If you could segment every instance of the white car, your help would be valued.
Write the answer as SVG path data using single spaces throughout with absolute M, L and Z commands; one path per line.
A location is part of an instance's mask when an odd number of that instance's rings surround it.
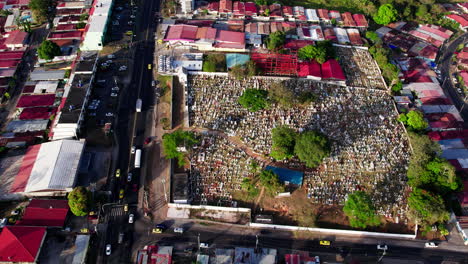
M 107 113 L 106 114 L 107 117 L 112 117 L 114 114 L 110 112 L 109 112 Z
M 111 255 L 111 246 L 112 245 L 108 244 L 106 246 L 106 254 L 107 256 Z
M 113 87 L 110 89 L 113 91 L 119 91 L 119 87 L 117 86 Z
M 123 65 L 124 66 L 120 66 L 119 71 L 126 71 L 127 70 L 127 66 Z
M 130 214 L 129 217 L 128 223 L 129 222 L 131 225 L 134 221 L 134 214 Z
M 174 232 L 177 233 L 181 233 L 181 235 L 184 231 L 184 229 L 180 227 L 176 227 L 175 229 L 174 227 Z
M 315 262 L 316 264 L 320 264 L 320 260 L 319 256 L 315 256 Z
M 380 250 L 386 250 L 384 251 L 388 250 L 388 246 L 386 244 L 382 244 L 382 246 L 380 243 L 378 246 L 377 244 L 377 249 Z
M 112 97 L 116 97 L 119 95 L 116 93 L 111 93 L 110 96 Z
M 0 222 L 0 228 L 4 228 L 7 224 L 8 220 L 8 218 L 3 218 Z
M 426 242 L 425 245 L 426 248 L 437 248 L 438 246 L 436 243 L 432 242 Z
M 209 248 L 209 244 L 205 243 L 200 243 L 200 248 Z
M 135 154 L 136 147 L 134 146 L 132 146 L 131 150 L 131 154 Z
M 132 173 L 129 172 L 127 177 L 127 181 L 130 182 L 132 181 Z
M 111 54 L 106 57 L 109 59 L 114 59 L 115 57 L 115 55 L 113 54 Z

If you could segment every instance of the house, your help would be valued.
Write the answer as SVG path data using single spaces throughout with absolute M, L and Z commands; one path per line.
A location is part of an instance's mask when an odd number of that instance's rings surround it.
M 208 5 L 207 9 L 209 14 L 213 15 L 217 15 L 219 11 L 219 2 L 210 2 Z
M 0 252 L 0 263 L 37 263 L 38 258 L 46 236 L 46 227 L 15 226 L 5 226 L 0 235 Z
M 326 22 L 324 23 L 329 23 L 331 21 L 328 10 L 326 9 L 317 9 L 317 13 L 321 21 Z
M 348 34 L 346 30 L 342 28 L 335 27 L 334 30 L 337 37 L 338 43 L 341 44 L 349 44 L 350 42 L 350 38 L 349 40 Z
M 257 14 L 257 8 L 255 3 L 253 2 L 246 2 L 245 5 L 245 15 L 248 16 L 256 16 Z
M 341 15 L 339 11 L 334 10 L 330 10 L 329 13 L 330 19 L 335 19 L 335 21 L 339 24 L 341 24 L 343 21 L 341 17 Z
M 223 30 L 219 30 L 216 39 L 215 48 L 228 49 L 245 49 L 245 33 L 243 32 L 236 32 Z
M 356 23 L 353 18 L 352 14 L 349 12 L 345 12 L 340 16 L 342 16 L 343 24 L 343 26 L 348 27 L 355 27 L 357 26 Z
M 305 12 L 307 19 L 307 21 L 312 22 L 319 22 L 320 20 L 315 9 L 306 9 Z
M 231 14 L 233 10 L 233 2 L 230 0 L 220 0 L 219 5 L 219 14 Z
M 450 15 L 446 15 L 446 19 L 447 18 L 456 22 L 459 24 L 461 29 L 464 30 L 468 27 L 468 20 L 463 17 L 459 15 L 453 14 L 448 14 Z
M 347 28 L 346 31 L 348 35 L 349 40 L 352 45 L 363 45 L 363 41 L 362 40 L 358 29 L 354 28 Z
M 283 6 L 282 8 L 282 12 L 285 17 L 289 19 L 292 19 L 294 16 L 293 12 L 293 8 L 290 6 Z
M 27 47 L 27 43 L 28 33 L 19 30 L 15 30 L 10 32 L 4 36 L 7 38 L 4 43 L 9 49 L 21 49 Z
M 368 27 L 368 23 L 364 15 L 362 14 L 353 14 L 353 18 L 355 22 L 357 27 L 366 28 Z
M 321 69 L 321 65 L 314 60 L 309 62 L 304 62 L 298 63 L 298 76 L 300 77 L 317 80 L 321 80 L 322 76 Z
M 164 41 L 167 41 L 171 43 L 175 43 L 178 42 L 183 43 L 187 43 L 194 42 L 196 39 L 198 28 L 197 26 L 187 25 L 183 24 L 179 24 L 177 25 L 173 25 L 168 28 Z
M 187 14 L 193 12 L 194 8 L 194 0 L 182 0 L 180 1 L 179 1 L 182 13 Z

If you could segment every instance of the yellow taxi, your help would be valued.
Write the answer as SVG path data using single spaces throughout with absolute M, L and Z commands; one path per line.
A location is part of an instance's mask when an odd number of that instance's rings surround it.
M 122 189 L 120 189 L 119 195 L 119 199 L 123 199 L 124 195 L 124 190 Z
M 320 245 L 326 246 L 330 246 L 331 244 L 331 242 L 327 240 L 320 240 Z
M 152 231 L 152 233 L 158 233 L 158 234 L 163 232 L 164 231 L 160 228 L 153 228 Z
M 127 212 L 128 210 L 128 204 L 125 204 L 124 207 L 124 212 Z
M 148 70 L 151 70 L 152 69 L 152 65 L 150 64 L 148 64 Z
M 115 175 L 118 179 L 120 176 L 120 169 L 117 169 Z

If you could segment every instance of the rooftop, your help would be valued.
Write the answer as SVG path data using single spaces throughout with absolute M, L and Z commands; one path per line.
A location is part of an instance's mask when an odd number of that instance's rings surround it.
M 12 226 L 11 226 L 6 226 L 0 235 L 0 252 L 0 262 L 9 262 L 7 263 L 16 262 L 35 262 L 38 256 L 46 234 L 46 229 L 43 227 Z
M 16 223 L 16 225 L 25 226 L 38 226 L 59 227 L 63 227 L 69 210 L 68 201 L 66 200 L 51 200 L 33 199 L 26 208 L 21 220 Z

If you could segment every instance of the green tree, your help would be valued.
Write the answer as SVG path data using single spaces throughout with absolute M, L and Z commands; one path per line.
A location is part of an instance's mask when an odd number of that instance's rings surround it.
M 398 11 L 394 8 L 392 4 L 385 4 L 380 6 L 377 12 L 373 17 L 374 21 L 378 24 L 382 25 L 386 25 L 397 20 Z
M 266 90 L 256 89 L 246 89 L 243 93 L 238 99 L 238 103 L 244 107 L 245 108 L 252 112 L 254 112 L 267 108 L 269 104 L 267 97 L 268 97 L 268 93 Z
M 204 59 L 203 67 L 203 71 L 208 72 L 225 72 L 226 70 L 226 63 L 225 56 L 224 54 L 216 53 L 211 53 L 207 55 L 206 55 Z
M 255 0 L 255 4 L 259 6 L 263 5 L 267 5 L 268 4 L 267 0 Z
M 425 20 L 431 14 L 428 14 L 428 6 L 423 4 L 420 4 L 418 7 L 416 12 L 415 15 L 417 17 L 420 19 Z
M 408 134 L 413 151 L 410 160 L 407 174 L 409 181 L 409 185 L 413 187 L 417 187 L 422 185 L 420 178 L 421 173 L 426 171 L 426 166 L 437 154 L 441 152 L 440 145 L 433 141 L 426 135 L 422 134 L 418 134 L 408 130 Z
M 282 31 L 277 31 L 269 35 L 267 42 L 267 48 L 272 51 L 280 49 L 284 45 L 285 41 L 285 33 Z
M 242 190 L 246 191 L 247 193 L 250 197 L 254 197 L 258 195 L 259 194 L 259 190 L 258 189 L 255 185 L 252 179 L 250 178 L 244 178 L 242 181 L 241 186 Z
M 167 133 L 163 135 L 162 140 L 163 148 L 166 159 L 177 159 L 178 163 L 181 167 L 185 165 L 185 154 L 182 152 L 184 147 L 187 151 L 199 142 L 198 141 L 195 136 L 193 132 L 178 130 L 171 133 Z
M 366 31 L 366 35 L 365 33 L 366 38 L 370 40 L 372 43 L 377 44 L 375 43 L 380 43 L 382 42 L 380 38 L 379 39 L 378 34 L 374 31 Z
M 380 224 L 379 218 L 376 214 L 375 208 L 369 196 L 365 192 L 361 191 L 356 191 L 356 192 L 349 194 L 347 199 L 343 208 L 344 213 L 347 215 L 350 221 L 350 225 L 355 228 L 361 228 L 363 229 L 369 226 L 376 226 Z
M 408 205 L 410 209 L 410 216 L 419 222 L 418 223 L 424 225 L 422 226 L 432 225 L 439 222 L 446 222 L 449 218 L 449 214 L 445 206 L 444 201 L 440 195 L 418 188 L 414 188 L 408 199 Z
M 294 152 L 302 162 L 305 162 L 308 167 L 313 168 L 318 166 L 322 162 L 323 158 L 329 156 L 330 152 L 330 148 L 328 140 L 325 136 L 318 132 L 314 131 L 308 131 L 299 135 L 296 141 Z
M 288 127 L 284 125 L 285 126 L 280 126 L 272 129 L 272 148 L 270 156 L 277 160 L 281 160 L 288 159 L 294 156 L 294 149 L 297 133 L 293 129 Z
M 91 195 L 89 191 L 84 187 L 82 186 L 78 186 L 73 189 L 68 195 L 68 202 L 70 209 L 74 215 L 79 216 L 84 216 L 88 214 L 89 212 L 90 207 L 91 203 Z
M 290 108 L 296 105 L 297 103 L 298 102 L 293 90 L 288 87 L 282 82 L 276 82 L 271 85 L 271 86 L 268 94 L 270 99 L 274 102 L 285 108 Z
M 428 126 L 428 124 L 426 120 L 425 120 L 422 112 L 415 110 L 411 110 L 409 113 L 405 114 L 404 113 L 400 114 L 399 119 L 399 120 L 412 130 L 415 131 L 421 131 L 425 130 Z
M 399 92 L 403 89 L 402 88 L 403 85 L 401 81 L 397 81 L 392 87 L 391 89 L 393 94 L 397 95 L 401 93 Z
M 238 80 L 242 80 L 243 79 L 252 77 L 256 75 L 257 73 L 257 66 L 255 62 L 251 60 L 244 65 L 236 65 L 232 67 L 231 68 L 229 73 L 235 78 Z
M 85 22 L 80 22 L 76 24 L 76 29 L 81 29 L 85 28 L 86 24 Z
M 264 170 L 260 173 L 259 178 L 260 184 L 264 187 L 268 194 L 273 195 L 275 195 L 279 193 L 284 192 L 284 187 L 279 180 L 279 176 L 272 171 L 268 170 Z
M 59 46 L 56 43 L 49 40 L 44 40 L 38 48 L 38 54 L 39 58 L 47 60 L 51 60 L 56 56 L 57 56 L 61 55 L 61 51 Z
M 308 45 L 298 50 L 298 57 L 303 60 L 309 60 L 313 59 L 317 61 L 318 63 L 322 64 L 328 59 L 332 57 L 334 57 L 334 51 L 333 47 L 329 41 L 319 41 L 321 42 L 317 42 L 315 46 L 313 45 Z
M 38 23 L 42 23 L 49 19 L 50 13 L 54 8 L 55 2 L 51 0 L 31 0 L 29 3 L 29 7 L 32 11 L 33 12 L 34 20 Z
M 462 183 L 461 178 L 457 176 L 456 171 L 452 164 L 445 160 L 440 158 L 436 158 L 426 164 L 426 171 L 421 172 L 424 178 L 421 180 L 421 184 L 426 185 L 428 189 L 433 189 L 439 193 L 443 194 L 447 194 L 453 192 L 461 191 L 462 187 Z

